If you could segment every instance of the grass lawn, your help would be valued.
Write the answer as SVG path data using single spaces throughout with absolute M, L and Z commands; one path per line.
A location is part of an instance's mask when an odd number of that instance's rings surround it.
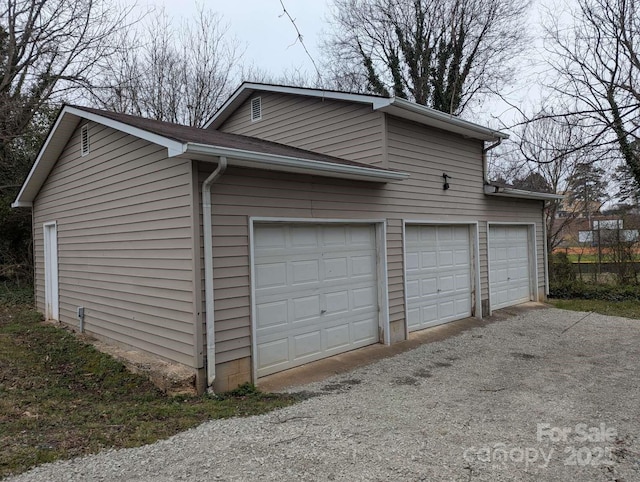
M 123 365 L 78 340 L 74 335 L 60 328 L 41 322 L 41 317 L 26 304 L 30 293 L 5 289 L 0 284 L 0 477 L 21 472 L 37 464 L 96 452 L 106 448 L 135 447 L 162 439 L 211 419 L 260 414 L 295 403 L 303 397 L 295 395 L 263 394 L 249 386 L 219 397 L 166 397 L 144 378 L 127 372 Z
M 567 257 L 571 263 L 580 263 L 578 262 L 587 263 L 595 263 L 599 260 L 597 254 L 584 254 L 580 255 L 576 254 L 569 254 Z
M 640 319 L 640 302 L 631 300 L 623 301 L 589 300 L 579 299 L 571 299 L 567 300 L 561 299 L 550 299 L 548 302 L 557 308 L 575 311 L 593 312 L 605 315 L 618 316 L 636 319 Z

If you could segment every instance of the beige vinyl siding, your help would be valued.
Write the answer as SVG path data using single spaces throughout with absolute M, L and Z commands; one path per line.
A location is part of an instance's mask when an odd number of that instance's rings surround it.
M 381 185 L 371 183 L 335 180 L 325 178 L 234 168 L 229 168 L 212 188 L 213 250 L 215 300 L 216 362 L 221 363 L 251 356 L 250 284 L 249 269 L 249 217 L 266 217 L 320 219 L 383 219 L 387 217 L 384 208 L 384 200 L 381 196 Z M 402 225 L 400 219 L 391 219 L 387 227 L 389 298 L 391 322 L 404 322 L 404 305 L 402 265 Z M 215 167 L 200 163 L 200 184 Z
M 487 222 L 536 222 L 539 286 L 544 287 L 541 214 L 542 202 L 491 198 L 484 194 L 481 158 L 483 143 L 437 130 L 413 124 L 388 116 L 389 167 L 410 173 L 411 177 L 404 181 L 379 184 L 233 168 L 229 169 L 212 188 L 216 343 L 216 363 L 223 363 L 251 356 L 250 284 L 249 271 L 249 217 L 265 217 L 319 219 L 387 219 L 387 252 L 390 318 L 392 335 L 396 340 L 398 331 L 404 334 L 404 279 L 402 227 L 403 220 L 438 222 L 478 222 L 481 260 L 481 299 L 488 298 L 487 263 Z M 216 167 L 200 163 L 199 184 Z M 451 188 L 445 192 L 442 188 L 444 171 L 451 176 Z
M 544 291 L 544 268 L 542 218 L 542 201 L 490 197 L 483 194 L 482 149 L 484 144 L 480 141 L 463 138 L 454 134 L 414 124 L 388 115 L 387 120 L 388 131 L 389 167 L 409 173 L 410 178 L 400 183 L 390 183 L 386 185 L 390 198 L 403 200 L 410 212 L 409 217 L 418 220 L 479 221 L 481 299 L 486 300 L 488 295 L 487 222 L 508 222 L 535 223 L 539 289 Z M 449 190 L 443 190 L 443 172 L 451 176 Z
M 380 113 L 374 112 L 370 106 L 326 99 L 263 92 L 259 94 L 262 104 L 262 119 L 252 122 L 250 116 L 250 103 L 253 96 L 243 103 L 220 127 L 221 131 L 251 136 L 346 159 L 378 165 L 383 163 L 383 117 Z
M 71 138 L 34 203 L 34 246 L 36 265 L 36 300 L 39 311 L 44 309 L 43 236 L 42 223 L 57 221 L 59 272 L 60 321 L 75 326 L 79 323 L 75 313 L 78 306 L 85 306 L 85 331 L 124 346 L 131 346 L 191 367 L 197 367 L 194 344 L 194 297 L 191 186 L 191 161 L 167 158 L 166 149 L 99 124 L 89 123 L 90 153 L 82 158 L 80 154 L 80 125 Z

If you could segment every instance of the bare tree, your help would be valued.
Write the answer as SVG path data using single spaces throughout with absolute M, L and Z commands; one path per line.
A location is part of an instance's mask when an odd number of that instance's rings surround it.
M 529 6 L 529 0 L 334 0 L 333 22 L 334 30 L 326 44 L 331 54 L 328 64 L 328 70 L 338 84 L 351 84 L 352 89 L 361 90 L 364 85 L 368 91 L 385 95 L 391 94 L 453 114 L 460 114 L 469 103 L 484 94 L 495 92 L 514 76 L 515 68 L 514 58 L 524 50 L 525 15 Z
M 118 9 L 105 0 L 3 0 L 0 4 L 0 137 L 1 145 L 0 160 L 5 168 L 12 169 L 12 165 L 6 166 L 5 162 L 11 143 L 25 132 L 36 115 L 48 103 L 61 101 L 72 89 L 91 86 L 96 72 L 102 62 L 114 53 L 114 37 L 133 22 L 128 18 L 132 8 Z
M 182 21 L 179 28 L 175 28 L 164 11 L 160 11 L 146 22 L 143 29 L 132 30 L 122 38 L 119 54 L 103 73 L 103 88 L 92 90 L 91 95 L 101 106 L 119 112 L 129 113 L 171 122 L 201 127 L 231 92 L 240 71 L 239 62 L 241 54 L 238 42 L 229 36 L 227 27 L 219 14 L 199 7 L 196 19 Z
M 591 129 L 576 116 L 558 115 L 550 110 L 542 109 L 537 115 L 519 124 L 513 131 L 512 149 L 503 152 L 503 162 L 500 169 L 492 171 L 517 187 L 525 189 L 544 191 L 571 196 L 571 192 L 575 190 L 576 179 L 581 178 L 578 174 L 585 165 L 599 169 L 601 154 L 596 146 L 584 145 L 583 139 L 591 135 Z M 545 219 L 547 231 L 547 248 L 550 253 L 559 246 L 566 230 L 577 217 L 581 216 L 585 209 L 584 203 L 567 201 L 547 201 L 545 208 Z
M 578 0 L 576 8 L 571 12 L 573 23 L 569 25 L 563 24 L 556 12 L 552 12 L 546 26 L 547 47 L 551 54 L 549 60 L 559 77 L 553 88 L 582 119 L 593 127 L 592 135 L 584 139 L 583 144 L 596 145 L 615 150 L 624 160 L 636 180 L 640 182 L 640 152 L 633 147 L 637 145 L 640 123 L 640 4 L 635 0 Z
M 80 89 L 91 88 L 98 72 L 115 51 L 115 38 L 138 19 L 132 15 L 133 6 L 121 8 L 107 0 L 0 0 L 0 278 L 8 276 L 20 279 L 30 279 L 32 273 L 30 252 L 31 240 L 31 214 L 25 210 L 11 210 L 9 206 L 24 179 L 57 111 L 57 106 Z

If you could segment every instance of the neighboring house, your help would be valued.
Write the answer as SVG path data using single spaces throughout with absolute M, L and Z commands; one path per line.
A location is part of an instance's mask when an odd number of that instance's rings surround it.
M 485 182 L 485 154 L 507 135 L 401 99 L 309 89 L 244 83 L 215 115 L 205 130 L 81 107 L 64 106 L 13 206 L 33 208 L 36 304 L 46 317 L 83 330 L 110 343 L 140 350 L 193 369 L 201 391 L 208 383 L 220 392 L 269 374 L 374 343 L 390 344 L 408 338 L 408 333 L 466 317 L 482 318 L 496 309 L 545 297 L 546 265 L 543 220 L 543 202 L 559 196 L 514 189 Z
M 637 241 L 640 237 L 638 227 L 640 223 L 640 216 L 633 214 L 598 214 L 588 218 L 575 218 L 561 224 L 559 223 L 561 242 L 556 251 L 565 251 L 569 248 L 584 248 L 601 246 L 607 247 L 620 241 L 627 243 Z

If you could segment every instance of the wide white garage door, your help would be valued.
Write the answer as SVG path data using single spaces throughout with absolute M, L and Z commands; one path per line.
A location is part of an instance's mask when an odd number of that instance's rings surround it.
M 257 376 L 263 376 L 326 357 L 378 342 L 377 258 L 375 229 L 374 225 L 255 224 L 254 229 L 254 273 Z
M 405 230 L 406 240 L 406 290 L 409 331 L 418 330 L 443 323 L 471 316 L 471 254 L 469 230 L 468 226 L 440 226 L 408 225 Z
M 490 297 L 492 309 L 497 309 L 529 301 L 531 298 L 530 277 L 529 238 L 529 231 L 527 226 L 489 226 L 489 258 L 490 280 Z

